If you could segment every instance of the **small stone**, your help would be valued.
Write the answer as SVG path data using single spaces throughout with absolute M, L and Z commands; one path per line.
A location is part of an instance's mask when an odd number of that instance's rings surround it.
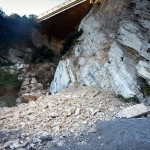
M 73 114 L 71 112 L 67 112 L 67 115 L 65 116 L 69 117 Z
M 84 145 L 88 144 L 84 141 L 82 141 L 78 144 Z
M 17 98 L 16 102 L 17 104 L 21 104 L 22 102 L 20 98 Z
M 84 122 L 83 120 L 83 124 L 87 124 L 89 122 L 85 120 Z
M 59 133 L 60 131 L 60 125 L 58 125 L 55 127 L 55 131 Z
M 36 84 L 37 82 L 35 78 L 32 78 L 31 83 L 32 84 Z
M 33 110 L 29 109 L 30 110 L 26 111 L 26 115 L 31 115 L 33 112 Z
M 52 142 L 48 141 L 47 143 L 47 147 L 50 148 L 54 147 L 55 145 L 56 147 L 56 143 L 51 141 Z
M 21 65 L 17 66 L 17 70 L 19 70 L 23 69 L 24 65 L 25 64 L 19 64 Z
M 25 74 L 27 73 L 27 70 L 26 69 L 22 69 L 22 73 Z
M 32 94 L 33 93 L 30 94 L 26 93 L 28 94 L 24 94 L 21 96 L 22 102 L 26 102 L 35 101 L 37 100 L 37 96 Z
M 22 127 L 20 128 L 24 128 L 25 127 L 25 123 L 23 122 L 22 121 L 19 125 Z M 20 141 L 20 144 L 22 142 L 23 144 L 23 141 Z
M 30 109 L 32 107 L 33 108 L 37 106 L 35 102 L 34 101 L 30 101 L 29 104 Z
M 81 113 L 81 109 L 78 107 L 75 112 L 75 115 L 79 115 Z
M 28 87 L 25 92 L 26 93 L 30 93 L 31 91 Z
M 54 112 L 53 112 L 48 115 L 53 118 L 59 117 L 58 116 L 58 114 Z
M 8 72 L 12 75 L 15 75 L 17 73 L 13 70 L 11 70 Z
M 31 73 L 29 71 L 26 76 L 26 78 L 30 79 L 31 77 Z
M 40 105 L 44 110 L 44 108 L 48 108 L 48 103 L 43 103 Z
M 12 141 L 12 145 L 9 147 L 12 149 L 19 148 L 20 147 L 19 140 L 20 139 L 17 139 Z
M 4 113 L 8 113 L 12 110 L 11 109 L 7 107 L 3 107 L 3 111 Z
M 40 142 L 42 141 L 39 139 L 35 139 L 31 142 L 34 144 L 36 144 Z
M 57 144 L 57 146 L 61 147 L 62 146 L 65 144 L 65 141 L 59 141 Z
M 6 136 L 4 132 L 0 131 L 0 139 L 1 139 Z
M 88 132 L 89 133 L 96 133 L 97 131 L 98 130 L 94 127 L 93 127 L 89 129 Z
M 28 119 L 31 121 L 35 120 L 36 116 L 31 116 L 33 115 L 29 116 L 28 115 Z
M 93 111 L 92 115 L 94 115 L 98 113 L 99 111 L 99 109 L 95 109 L 97 110 Z
M 111 106 L 111 107 L 108 108 L 108 111 L 114 112 L 115 110 L 115 108 Z
M 25 70 L 26 69 L 29 69 L 30 65 L 28 64 L 24 65 Z
M 74 112 L 75 114 L 75 108 L 70 108 L 65 110 L 66 114 L 66 117 L 70 117 Z
M 38 91 L 39 90 L 42 90 L 43 89 L 43 85 L 40 83 L 38 83 L 36 87 Z
M 12 65 L 13 66 L 9 66 L 9 69 L 15 70 L 16 67 Z
M 31 150 L 32 149 L 33 149 L 35 145 L 32 143 L 30 145 Z
M 40 139 L 44 142 L 52 141 L 52 137 L 49 135 L 45 136 L 41 136 Z
M 6 149 L 6 148 L 10 147 L 10 146 L 12 143 L 12 141 L 9 141 L 5 143 L 4 144 L 2 147 L 2 149 Z
M 24 86 L 29 85 L 29 80 L 25 80 L 22 85 Z

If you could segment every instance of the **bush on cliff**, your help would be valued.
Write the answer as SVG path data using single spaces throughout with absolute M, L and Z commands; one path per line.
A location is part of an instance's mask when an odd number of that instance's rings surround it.
M 80 29 L 79 32 L 77 28 L 74 32 L 68 35 L 63 44 L 63 49 L 62 47 L 61 54 L 63 55 L 67 52 L 74 43 L 76 39 L 82 35 L 83 31 L 84 30 Z
M 54 52 L 45 46 L 42 46 L 44 47 L 34 49 L 32 53 L 32 57 L 31 55 L 33 63 L 37 63 L 45 61 L 52 61 L 53 57 L 55 57 L 55 56 Z
M 16 87 L 21 85 L 21 81 L 19 80 L 18 80 L 17 76 L 12 75 L 7 72 L 6 72 L 1 69 L 0 70 L 0 87 L 4 87 L 2 88 L 9 87 L 14 87 L 12 86 Z
M 0 8 L 0 56 L 2 56 L 8 53 L 9 47 L 12 47 L 17 48 L 15 47 L 19 45 L 23 46 L 25 45 L 31 47 L 32 45 L 32 34 L 31 36 L 32 30 L 36 24 L 36 16 L 32 15 L 29 15 L 29 17 L 23 16 L 22 17 L 17 14 L 12 14 L 9 16 L 5 15 L 5 13 Z
M 142 94 L 143 92 L 144 97 L 149 96 L 150 96 L 150 86 L 147 82 L 143 77 L 138 77 L 137 81 L 138 79 L 138 83 L 141 89 Z

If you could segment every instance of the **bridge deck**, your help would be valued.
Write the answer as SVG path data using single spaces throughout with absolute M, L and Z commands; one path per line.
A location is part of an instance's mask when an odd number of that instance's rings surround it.
M 90 0 L 69 0 L 62 4 L 42 14 L 38 17 L 38 29 L 41 33 L 43 36 L 44 34 L 47 35 L 50 39 L 48 40 L 51 40 L 51 36 L 53 36 L 61 40 L 63 40 L 71 33 L 77 28 L 83 18 L 88 12 L 91 9 L 92 5 Z
M 65 2 L 47 11 L 38 16 L 38 22 L 42 22 L 42 21 L 54 16 L 64 11 L 66 11 L 66 10 L 76 6 L 77 5 L 78 5 L 88 0 L 69 0 Z

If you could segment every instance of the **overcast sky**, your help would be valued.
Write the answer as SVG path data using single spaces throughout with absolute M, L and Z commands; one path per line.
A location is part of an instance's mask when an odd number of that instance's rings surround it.
M 0 9 L 1 7 L 3 11 L 8 15 L 12 13 L 16 13 L 20 15 L 20 16 L 32 14 L 38 15 L 42 13 L 59 4 L 65 2 L 63 1 L 68 1 L 66 0 L 0 0 Z

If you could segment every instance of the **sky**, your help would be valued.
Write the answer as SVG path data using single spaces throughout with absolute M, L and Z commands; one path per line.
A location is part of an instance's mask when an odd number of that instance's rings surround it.
M 13 14 L 11 13 L 16 13 L 21 16 L 26 15 L 27 15 L 27 16 L 31 14 L 38 15 L 39 15 L 44 12 L 68 0 L 0 0 L 0 9 L 1 7 L 3 11 L 8 15 Z

